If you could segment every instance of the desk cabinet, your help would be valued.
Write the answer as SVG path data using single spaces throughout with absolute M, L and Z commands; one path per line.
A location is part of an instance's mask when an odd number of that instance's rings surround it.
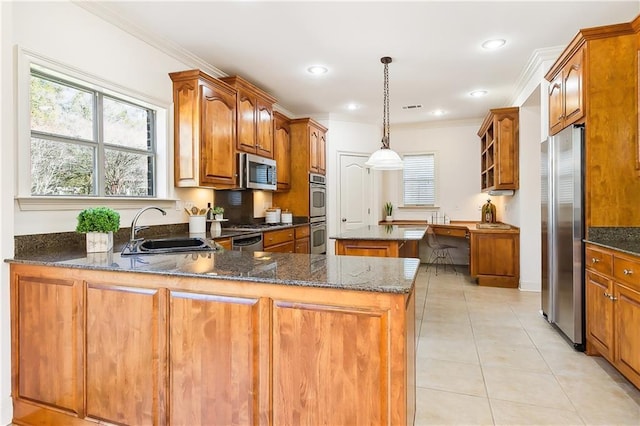
M 500 287 L 517 288 L 519 284 L 520 261 L 519 250 L 519 229 L 499 231 L 494 230 L 488 231 L 472 230 L 470 238 L 470 276 L 477 278 L 478 285 Z

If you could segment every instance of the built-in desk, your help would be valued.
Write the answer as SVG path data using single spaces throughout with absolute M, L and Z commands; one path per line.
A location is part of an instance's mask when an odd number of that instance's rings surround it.
M 495 225 L 506 229 L 492 228 L 478 229 L 479 222 L 463 221 L 453 221 L 448 224 L 429 224 L 425 221 L 404 220 L 390 222 L 395 225 L 415 226 L 426 225 L 430 227 L 436 235 L 464 239 L 469 248 L 469 271 L 471 276 L 475 278 L 479 285 L 498 287 L 517 288 L 519 284 L 520 261 L 519 248 L 519 228 L 506 224 L 499 224 Z

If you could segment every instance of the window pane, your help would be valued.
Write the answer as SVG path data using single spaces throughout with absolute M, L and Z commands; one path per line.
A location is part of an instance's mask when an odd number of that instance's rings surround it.
M 92 93 L 68 86 L 36 76 L 31 75 L 31 129 L 37 131 L 75 138 L 81 138 L 87 140 L 93 140 L 93 126 L 94 106 Z
M 404 163 L 403 175 L 404 189 L 403 200 L 405 205 L 435 205 L 435 156 L 432 154 L 424 154 L 422 155 L 408 155 L 403 157 Z
M 95 148 L 68 143 L 31 138 L 31 169 L 32 183 L 31 194 L 36 195 L 94 195 L 94 177 L 93 173 L 95 160 Z
M 153 162 L 151 157 L 146 155 L 107 149 L 105 152 L 105 193 L 109 196 L 150 196 L 154 195 L 152 173 L 153 175 Z
M 151 148 L 150 135 L 148 129 L 151 123 L 149 110 L 113 99 L 105 96 L 103 100 L 104 132 L 104 142 L 107 144 L 118 145 L 147 151 Z

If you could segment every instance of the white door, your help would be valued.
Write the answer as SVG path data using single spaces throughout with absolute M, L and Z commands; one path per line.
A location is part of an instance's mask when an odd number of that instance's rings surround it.
M 372 196 L 372 176 L 369 169 L 365 167 L 364 163 L 368 160 L 368 156 L 363 154 L 340 154 L 339 158 L 340 170 L 339 201 L 340 200 L 339 210 L 340 218 L 340 232 L 364 226 L 370 223 Z

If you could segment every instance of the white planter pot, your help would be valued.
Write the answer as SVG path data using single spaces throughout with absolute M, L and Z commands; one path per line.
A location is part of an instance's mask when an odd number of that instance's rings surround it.
M 393 217 L 391 216 L 386 216 L 385 221 L 390 222 L 394 221 L 393 220 Z
M 215 220 L 223 220 L 223 214 L 215 214 L 214 217 Z
M 86 235 L 86 249 L 87 253 L 92 253 L 107 252 L 113 249 L 113 232 L 104 233 L 100 232 L 87 232 Z

